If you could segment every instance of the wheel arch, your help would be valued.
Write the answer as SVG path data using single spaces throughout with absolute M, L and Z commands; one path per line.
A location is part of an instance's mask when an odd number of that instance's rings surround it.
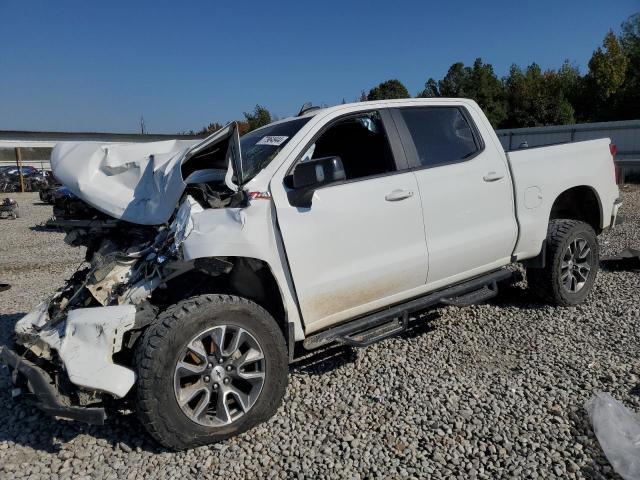
M 568 188 L 563 191 L 557 196 L 552 205 L 549 215 L 549 221 L 560 219 L 568 219 L 582 221 L 590 225 L 598 235 L 602 231 L 603 213 L 601 200 L 597 192 L 593 187 L 586 185 L 580 185 Z
M 247 257 L 202 257 L 194 260 L 213 260 L 228 265 L 227 270 L 215 274 L 207 273 L 197 268 L 192 268 L 166 282 L 166 288 L 156 290 L 160 295 L 165 295 L 164 303 L 176 303 L 193 295 L 206 294 L 224 294 L 240 296 L 256 303 L 266 310 L 274 319 L 281 329 L 291 351 L 296 338 L 296 327 L 295 322 L 300 320 L 298 315 L 290 315 L 285 294 L 270 264 L 262 259 Z

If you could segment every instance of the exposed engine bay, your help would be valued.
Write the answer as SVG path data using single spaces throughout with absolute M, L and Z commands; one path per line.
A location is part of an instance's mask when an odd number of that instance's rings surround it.
M 159 310 L 171 304 L 175 295 L 188 295 L 188 291 L 177 292 L 175 288 L 167 289 L 172 280 L 187 272 L 197 272 L 202 277 L 216 276 L 230 271 L 234 264 L 223 259 L 215 258 L 184 260 L 180 247 L 193 228 L 192 215 L 208 208 L 234 205 L 244 202 L 242 195 L 235 192 L 217 192 L 211 184 L 189 186 L 169 224 L 154 226 L 139 225 L 115 219 L 93 208 L 78 198 L 63 198 L 54 205 L 54 215 L 48 224 L 65 232 L 65 242 L 73 246 L 86 247 L 86 260 L 63 286 L 18 322 L 15 328 L 16 351 L 25 360 L 33 363 L 49 373 L 61 395 L 69 395 L 65 403 L 83 405 L 102 404 L 104 392 L 115 398 L 122 398 L 129 392 L 135 381 L 134 370 L 122 365 L 130 365 L 133 346 L 142 331 L 155 317 Z M 198 283 L 189 282 L 181 288 L 198 289 Z
M 242 207 L 248 204 L 244 192 L 225 191 L 224 185 L 209 183 L 188 185 L 168 224 L 155 226 L 141 225 L 113 218 L 97 210 L 78 198 L 62 198 L 54 204 L 54 215 L 47 225 L 60 229 L 66 233 L 64 241 L 69 245 L 86 247 L 85 264 L 75 273 L 66 286 L 55 294 L 49 306 L 48 313 L 53 324 L 68 310 L 75 308 L 89 308 L 95 306 L 137 305 L 148 300 L 155 289 L 184 272 L 194 268 L 194 261 L 184 261 L 179 248 L 193 229 L 192 215 L 201 212 L 206 208 Z
M 153 225 L 141 218 L 135 223 L 126 220 L 126 212 L 119 216 L 92 206 L 88 200 L 73 194 L 54 199 L 53 216 L 46 225 L 66 233 L 63 241 L 72 246 L 86 248 L 85 260 L 63 286 L 15 324 L 15 351 L 2 350 L 2 360 L 14 368 L 14 383 L 28 393 L 36 388 L 40 407 L 56 415 L 80 418 L 65 411 L 82 410 L 81 418 L 90 423 L 101 423 L 105 416 L 103 406 L 111 400 L 124 398 L 135 383 L 135 374 L 132 368 L 134 345 L 146 326 L 154 320 L 157 314 L 180 298 L 187 296 L 212 278 L 228 272 L 235 266 L 224 257 L 185 259 L 181 247 L 194 228 L 193 216 L 208 209 L 234 208 L 240 209 L 248 205 L 247 192 L 229 187 L 230 167 L 227 172 L 221 168 L 204 170 L 196 168 L 204 164 L 203 156 L 225 157 L 226 142 L 221 150 L 215 143 L 208 149 L 196 150 L 189 165 L 189 180 L 182 184 L 180 196 L 166 222 Z M 122 185 L 130 169 L 139 177 L 137 187 L 147 171 L 140 173 L 140 163 L 124 162 L 121 167 L 114 166 L 114 146 L 104 150 L 100 171 L 109 175 L 125 175 Z M 172 282 L 188 271 L 190 281 Z M 163 204 L 163 212 L 171 209 Z M 153 162 L 153 154 L 146 161 Z

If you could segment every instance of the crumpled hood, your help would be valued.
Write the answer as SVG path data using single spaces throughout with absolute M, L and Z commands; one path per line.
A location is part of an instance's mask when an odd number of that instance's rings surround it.
M 231 181 L 233 174 L 233 163 L 229 160 L 239 156 L 236 123 L 227 126 L 204 140 L 172 140 L 142 143 L 64 142 L 56 144 L 51 154 L 51 164 L 55 177 L 74 194 L 93 207 L 115 218 L 142 225 L 158 225 L 167 222 L 174 211 L 187 183 L 202 182 L 225 179 L 228 188 L 238 189 Z M 188 159 L 205 149 L 209 149 L 224 141 L 235 148 L 230 148 L 227 143 L 220 145 L 226 152 L 218 160 L 183 179 L 181 167 Z
M 61 142 L 54 147 L 51 157 L 52 170 L 61 183 L 77 196 L 100 211 L 117 218 L 135 223 L 151 225 L 164 223 L 171 215 L 184 188 L 179 165 L 183 154 L 197 142 L 190 141 L 170 140 L 170 141 L 130 144 L 107 144 L 99 142 Z

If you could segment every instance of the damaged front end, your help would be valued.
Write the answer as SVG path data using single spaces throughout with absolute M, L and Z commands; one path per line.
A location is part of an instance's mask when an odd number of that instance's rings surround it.
M 71 245 L 87 247 L 86 261 L 60 289 L 16 323 L 14 350 L 2 349 L 0 359 L 13 370 L 14 392 L 35 395 L 39 407 L 56 416 L 101 424 L 105 417 L 105 407 L 114 399 L 122 399 L 132 390 L 136 377 L 133 368 L 133 347 L 144 329 L 151 323 L 164 303 L 162 290 L 176 277 L 194 270 L 210 277 L 228 272 L 233 265 L 222 259 L 199 259 L 187 261 L 182 258 L 180 247 L 193 228 L 192 215 L 204 209 L 191 195 L 185 195 L 170 224 L 154 227 L 142 226 L 108 218 L 94 211 L 92 218 L 72 218 L 56 217 L 53 221 L 58 228 L 67 231 L 65 241 Z M 85 206 L 84 212 L 91 212 L 91 207 Z
M 173 303 L 174 289 L 166 288 L 171 281 L 184 273 L 196 271 L 203 276 L 217 276 L 230 270 L 233 265 L 224 258 L 185 260 L 180 247 L 194 228 L 192 216 L 208 208 L 246 205 L 245 193 L 232 190 L 224 184 L 224 171 L 198 177 L 194 182 L 183 182 L 178 199 L 168 199 L 174 205 L 169 215 L 165 204 L 160 211 L 152 206 L 158 204 L 157 197 L 151 198 L 146 207 L 138 201 L 138 210 L 123 210 L 126 214 L 114 215 L 115 207 L 98 209 L 94 202 L 100 192 L 89 198 L 76 191 L 76 195 L 62 198 L 54 205 L 54 216 L 48 225 L 66 233 L 65 242 L 71 245 L 86 248 L 85 262 L 60 289 L 16 323 L 13 348 L 0 348 L 0 360 L 11 369 L 15 396 L 23 394 L 33 399 L 38 407 L 53 415 L 94 424 L 103 424 L 109 406 L 120 407 L 135 384 L 136 376 L 133 366 L 134 348 L 136 341 L 161 310 Z M 130 175 L 131 162 L 124 161 L 124 167 L 118 169 L 106 152 L 103 163 L 111 163 L 106 171 L 113 175 Z M 149 219 L 135 218 L 146 213 L 155 221 L 165 219 L 163 223 L 150 225 Z M 62 165 L 68 169 L 73 160 Z M 135 186 L 140 190 L 140 178 Z

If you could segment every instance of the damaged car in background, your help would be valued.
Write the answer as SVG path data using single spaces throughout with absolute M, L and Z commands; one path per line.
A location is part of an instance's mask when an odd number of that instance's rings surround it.
M 39 170 L 32 166 L 23 166 L 19 167 L 13 166 L 0 166 L 0 192 L 7 192 L 32 191 L 37 191 L 48 188 L 52 182 L 50 173 Z
M 240 136 L 234 122 L 200 142 L 177 140 L 141 144 L 59 143 L 51 156 L 55 175 L 70 193 L 56 203 L 52 225 L 64 231 L 67 244 L 86 248 L 86 261 L 63 286 L 16 323 L 13 347 L 1 350 L 0 359 L 11 368 L 15 395 L 32 398 L 42 410 L 59 417 L 100 424 L 113 412 L 133 407 L 149 433 L 166 448 L 181 449 L 218 441 L 246 430 L 272 416 L 283 399 L 290 362 L 297 353 L 336 342 L 362 347 L 405 331 L 411 313 L 443 304 L 465 306 L 495 297 L 500 284 L 515 280 L 512 262 L 525 264 L 529 285 L 539 297 L 560 306 L 582 303 L 593 287 L 598 263 L 597 233 L 614 226 L 620 204 L 609 139 L 506 152 L 476 102 L 462 99 L 417 99 L 357 103 L 322 109 L 313 108 Z

